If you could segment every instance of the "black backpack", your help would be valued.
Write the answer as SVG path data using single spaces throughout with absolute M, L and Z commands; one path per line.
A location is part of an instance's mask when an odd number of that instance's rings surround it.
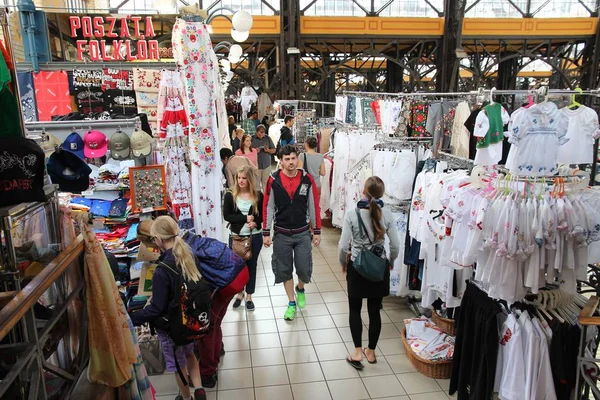
M 167 268 L 165 269 L 176 275 L 178 279 L 176 286 L 175 294 L 169 304 L 166 317 L 161 317 L 155 322 L 155 326 L 167 331 L 174 344 L 174 355 L 177 371 L 183 384 L 187 386 L 187 382 L 186 378 L 183 374 L 175 353 L 178 346 L 183 346 L 192 343 L 197 340 L 202 336 L 210 332 L 210 327 L 211 304 L 214 291 L 211 285 L 203 277 L 197 282 L 184 279 L 181 271 L 175 269 L 161 261 L 158 266 Z
M 193 342 L 210 331 L 210 322 L 211 304 L 213 292 L 212 286 L 203 277 L 197 282 L 184 279 L 181 272 L 160 261 L 159 267 L 164 267 L 169 271 L 177 276 L 178 280 L 176 287 L 176 291 L 168 307 L 165 324 L 170 337 L 176 346 L 183 346 Z

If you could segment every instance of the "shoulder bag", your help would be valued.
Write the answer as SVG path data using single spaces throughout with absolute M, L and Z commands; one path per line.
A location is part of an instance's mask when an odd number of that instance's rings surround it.
M 252 256 L 252 236 L 242 236 L 235 234 L 231 231 L 231 250 L 239 256 L 245 261 L 249 260 Z M 226 226 L 230 229 L 232 228 L 230 223 Z
M 358 273 L 367 280 L 374 282 L 380 282 L 384 280 L 386 269 L 389 268 L 388 260 L 375 253 L 374 250 L 381 255 L 385 252 L 382 244 L 374 245 L 369 236 L 363 221 L 360 215 L 359 209 L 357 207 L 356 212 L 358 218 L 361 235 L 365 236 L 368 238 L 370 245 L 368 249 L 364 244 L 359 254 L 353 262 L 353 266 Z
M 252 256 L 252 246 L 251 242 L 252 240 L 252 236 L 245 236 L 235 235 L 231 234 L 232 244 L 232 250 L 244 260 L 249 260 Z

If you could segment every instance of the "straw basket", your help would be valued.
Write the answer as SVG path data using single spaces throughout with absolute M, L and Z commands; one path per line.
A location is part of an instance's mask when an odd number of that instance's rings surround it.
M 432 310 L 432 314 L 431 318 L 434 323 L 445 333 L 452 336 L 455 336 L 455 325 L 453 319 L 445 318 L 441 317 L 435 310 Z
M 422 358 L 415 354 L 406 339 L 406 330 L 403 328 L 401 335 L 407 357 L 415 369 L 422 374 L 431 378 L 438 379 L 449 379 L 451 375 L 451 371 L 452 361 L 430 361 Z

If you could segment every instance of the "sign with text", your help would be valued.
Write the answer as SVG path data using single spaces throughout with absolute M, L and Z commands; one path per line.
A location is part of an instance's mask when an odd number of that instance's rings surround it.
M 156 36 L 151 16 L 69 16 L 70 34 L 72 38 L 77 38 L 76 43 L 78 60 L 84 60 L 86 54 L 91 61 L 122 61 L 145 60 L 156 60 L 160 59 L 158 40 L 152 39 Z

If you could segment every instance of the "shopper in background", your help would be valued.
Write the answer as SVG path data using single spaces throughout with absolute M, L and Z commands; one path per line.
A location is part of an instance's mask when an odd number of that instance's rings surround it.
M 313 136 L 308 136 L 304 144 L 304 147 L 306 151 L 299 156 L 298 168 L 302 168 L 312 175 L 315 180 L 317 196 L 320 201 L 321 183 L 320 177 L 325 175 L 326 171 L 325 168 L 324 157 L 316 151 L 318 144 L 317 139 Z
M 271 156 L 276 152 L 275 147 L 271 138 L 266 133 L 266 127 L 260 124 L 257 128 L 256 136 L 252 138 L 252 147 L 258 150 L 258 167 L 260 175 L 260 182 L 263 191 L 266 187 L 267 181 L 272 171 L 272 166 L 271 164 L 272 160 Z
M 265 126 L 266 127 L 270 126 L 269 125 L 269 116 L 267 115 L 265 115 L 261 121 L 260 124 Z M 258 127 L 257 128 L 258 130 Z
M 375 351 L 381 330 L 381 318 L 380 313 L 383 297 L 388 296 L 390 288 L 390 271 L 399 253 L 399 240 L 390 209 L 386 208 L 380 199 L 386 191 L 383 181 L 378 177 L 374 176 L 367 179 L 363 191 L 364 199 L 358 202 L 356 210 L 347 210 L 338 249 L 340 262 L 347 275 L 347 284 L 349 303 L 349 324 L 355 348 L 354 353 L 347 358 L 347 362 L 357 369 L 363 369 L 362 361 L 363 355 L 371 365 L 377 362 Z M 390 268 L 386 268 L 383 281 L 375 282 L 365 278 L 354 269 L 353 263 L 364 247 L 373 249 L 384 244 L 386 234 L 390 242 L 390 253 L 387 257 L 389 261 Z M 362 349 L 362 323 L 361 314 L 362 302 L 366 297 L 369 321 L 368 338 L 368 348 Z M 364 226 L 365 234 L 361 230 L 361 219 Z M 385 250 L 381 256 L 386 257 Z
M 153 244 L 160 249 L 162 253 L 158 261 L 159 265 L 152 276 L 152 296 L 150 304 L 143 309 L 131 314 L 131 320 L 136 326 L 155 321 L 160 317 L 167 316 L 170 302 L 174 300 L 173 296 L 177 291 L 178 277 L 167 269 L 179 270 L 186 280 L 199 281 L 201 276 L 196 264 L 195 257 L 190 248 L 179 235 L 179 228 L 177 222 L 169 216 L 160 216 L 151 224 L 150 231 Z M 157 328 L 158 337 L 165 359 L 167 371 L 175 373 L 176 379 L 181 395 L 177 397 L 181 400 L 192 400 L 192 394 L 188 385 L 184 385 L 177 372 L 177 364 L 179 364 L 183 376 L 189 377 L 195 388 L 193 400 L 206 400 L 206 393 L 202 386 L 199 363 L 194 353 L 194 343 L 183 346 L 176 347 L 166 331 Z M 147 240 L 147 235 L 143 234 L 142 239 Z M 146 223 L 144 228 L 148 227 L 151 223 Z M 164 263 L 167 267 L 161 267 Z
M 224 199 L 223 210 L 224 219 L 230 224 L 231 234 L 246 237 L 251 237 L 251 248 L 252 254 L 251 258 L 247 260 L 247 265 L 249 273 L 249 280 L 245 288 L 246 294 L 245 304 L 248 311 L 253 311 L 255 306 L 252 300 L 252 295 L 255 290 L 258 258 L 263 245 L 262 232 L 261 228 L 263 220 L 262 215 L 263 194 L 257 187 L 257 182 L 251 168 L 247 165 L 238 169 L 236 176 L 236 181 L 230 192 L 225 193 Z M 243 290 L 237 296 L 233 304 L 233 308 L 237 308 L 241 305 L 244 295 Z M 228 246 L 232 247 L 232 238 L 230 237 Z
M 237 128 L 235 132 L 235 138 L 233 139 L 232 146 L 232 150 L 234 154 L 235 152 L 241 148 L 241 145 L 242 139 L 245 134 L 245 130 L 241 128 Z
M 282 148 L 287 145 L 295 145 L 295 140 L 291 130 L 293 126 L 295 121 L 293 116 L 287 115 L 284 119 L 284 125 L 281 129 L 281 133 L 280 138 L 278 142 L 278 149 Z
M 249 134 L 245 134 L 242 138 L 240 148 L 235 153 L 236 156 L 240 156 L 248 158 L 252 162 L 254 166 L 258 167 L 258 150 L 252 147 L 252 138 Z
M 314 179 L 302 169 L 297 169 L 297 156 L 296 149 L 289 145 L 282 148 L 280 155 L 282 169 L 274 172 L 268 180 L 263 203 L 263 242 L 266 248 L 273 244 L 272 266 L 275 277 L 275 284 L 283 283 L 289 300 L 288 307 L 284 316 L 285 320 L 293 320 L 296 313 L 296 305 L 304 309 L 306 302 L 304 285 L 310 283 L 312 272 L 312 252 L 310 227 L 312 223 L 314 235 L 312 242 L 319 247 L 321 224 L 319 206 L 316 196 Z M 297 303 L 294 294 L 294 282 L 293 277 L 294 265 L 299 281 L 296 287 Z M 271 226 L 274 231 L 273 242 L 270 236 Z
M 220 155 L 223 166 L 223 173 L 226 179 L 226 184 L 227 188 L 233 188 L 235 184 L 235 175 L 240 168 L 244 166 L 248 166 L 252 171 L 254 176 L 257 181 L 260 177 L 258 169 L 252 163 L 248 158 L 239 156 L 234 156 L 231 150 L 223 147 L 220 151 Z
M 229 133 L 230 141 L 231 146 L 233 147 L 233 141 L 235 137 L 235 134 L 237 127 L 235 124 L 235 117 L 230 115 L 228 118 L 228 129 Z
M 247 118 L 242 121 L 242 127 L 245 131 L 246 133 L 250 135 L 254 135 L 256 132 L 256 122 L 257 114 L 256 114 L 252 112 L 248 112 L 247 114 Z

